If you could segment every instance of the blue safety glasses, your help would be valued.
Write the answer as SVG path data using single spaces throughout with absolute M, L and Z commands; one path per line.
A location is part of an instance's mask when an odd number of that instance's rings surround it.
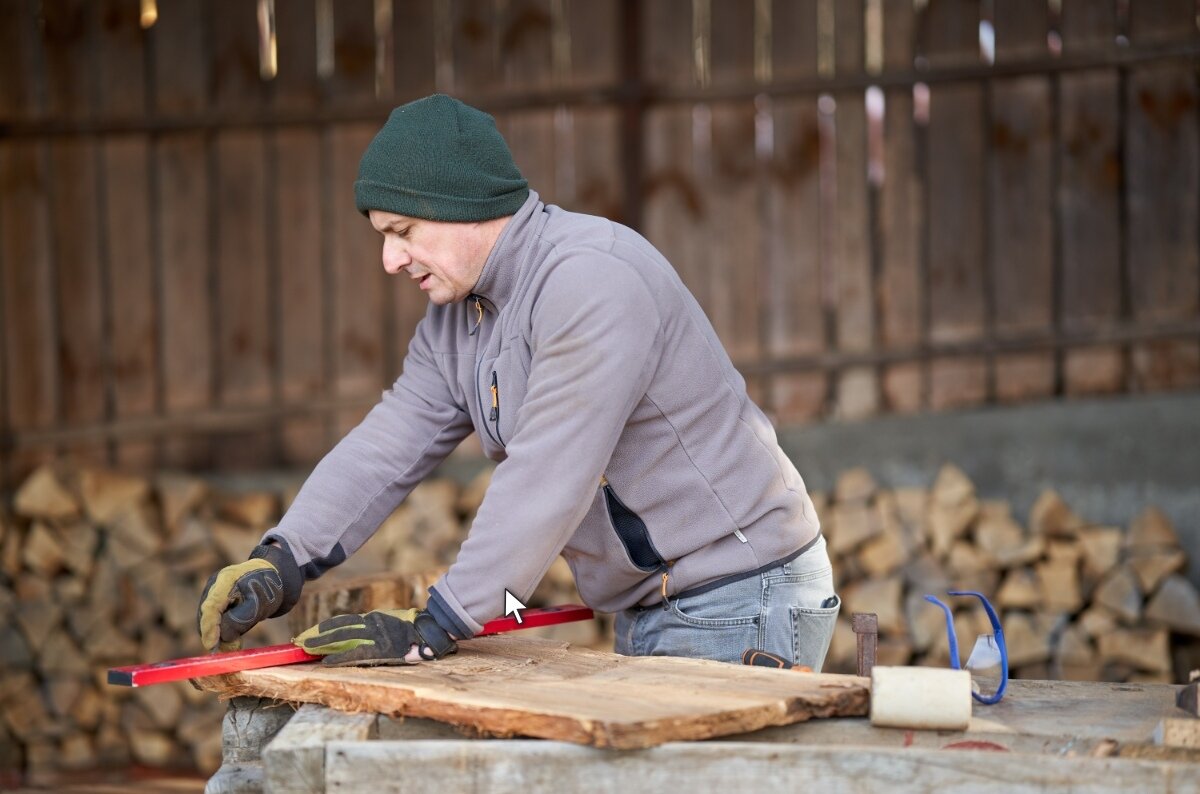
M 1008 682 L 1008 657 L 1002 628 L 996 612 L 983 594 L 975 591 L 946 591 L 951 596 L 974 596 L 980 600 L 993 627 L 993 634 L 979 636 L 966 665 L 976 685 L 972 689 L 972 695 L 979 702 L 988 705 L 1001 701 Z M 961 669 L 957 637 L 951 608 L 934 596 L 926 594 L 924 599 L 940 607 L 945 615 L 949 645 L 950 662 L 955 669 Z M 994 686 L 985 686 L 994 690 L 986 694 L 975 690 L 986 688 L 979 682 L 996 682 Z

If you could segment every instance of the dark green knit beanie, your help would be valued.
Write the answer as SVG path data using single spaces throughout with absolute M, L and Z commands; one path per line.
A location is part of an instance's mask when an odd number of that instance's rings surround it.
M 530 192 L 491 116 L 446 95 L 437 94 L 397 107 L 363 154 L 354 188 L 357 209 L 364 214 L 374 209 L 430 220 L 463 222 L 488 220 L 513 214 L 523 205 Z

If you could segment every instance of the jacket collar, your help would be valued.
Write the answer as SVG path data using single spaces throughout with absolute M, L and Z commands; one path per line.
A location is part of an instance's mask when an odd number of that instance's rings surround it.
M 476 296 L 484 299 L 484 304 L 498 313 L 513 295 L 534 243 L 540 235 L 545 222 L 544 205 L 535 191 L 531 190 L 526 201 L 510 220 L 498 238 L 484 265 L 469 302 Z

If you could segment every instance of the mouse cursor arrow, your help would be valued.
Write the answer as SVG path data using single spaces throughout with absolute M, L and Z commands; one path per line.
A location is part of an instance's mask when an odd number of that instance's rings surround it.
M 523 621 L 519 611 L 527 607 L 509 591 L 505 588 L 505 597 L 504 612 L 505 616 L 513 616 L 519 625 Z

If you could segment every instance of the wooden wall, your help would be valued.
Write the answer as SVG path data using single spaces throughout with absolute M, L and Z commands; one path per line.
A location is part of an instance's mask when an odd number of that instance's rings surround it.
M 0 449 L 9 482 L 40 460 L 63 453 L 130 467 L 222 468 L 309 464 L 361 416 L 396 373 L 424 299 L 381 272 L 378 239 L 353 208 L 351 185 L 359 155 L 392 106 L 438 90 L 493 111 L 524 172 L 545 200 L 630 223 L 663 249 L 699 298 L 760 402 L 781 423 L 946 409 L 997 402 L 1196 387 L 1200 380 L 1200 183 L 1196 0 L 207 0 L 157 0 L 156 23 L 142 28 L 139 0 L 3 0 L 0 13 Z M 263 78 L 259 13 L 274 11 L 278 74 Z

